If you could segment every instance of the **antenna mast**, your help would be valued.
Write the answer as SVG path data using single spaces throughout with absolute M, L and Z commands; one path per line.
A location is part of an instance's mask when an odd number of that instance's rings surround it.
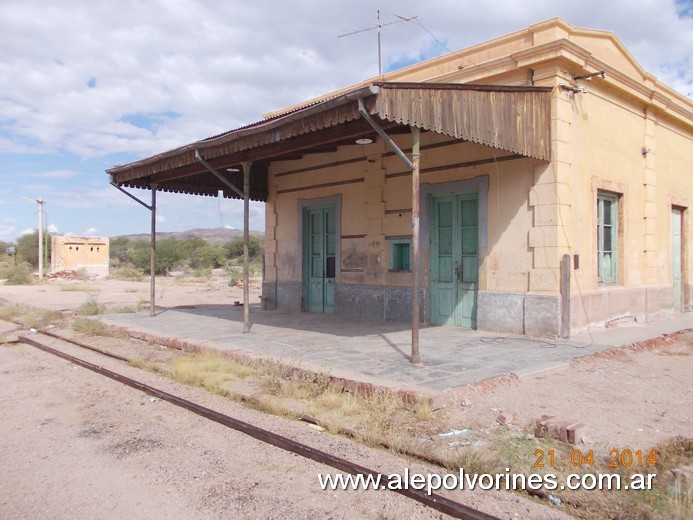
M 417 16 L 410 17 L 408 18 L 396 15 L 399 19 L 392 22 L 381 24 L 380 17 L 380 9 L 377 12 L 377 24 L 374 26 L 343 34 L 337 37 L 340 38 L 377 29 L 377 41 L 378 63 L 378 74 L 382 76 L 381 40 L 381 29 L 387 26 L 415 20 Z

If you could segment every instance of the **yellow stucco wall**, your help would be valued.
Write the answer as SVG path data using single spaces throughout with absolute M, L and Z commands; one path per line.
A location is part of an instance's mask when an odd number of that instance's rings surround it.
M 51 272 L 56 272 L 70 270 L 83 270 L 88 273 L 99 276 L 108 276 L 109 270 L 109 237 L 57 236 L 53 236 L 51 240 Z
M 521 158 L 463 167 L 460 163 L 505 157 L 509 152 L 422 132 L 421 186 L 484 178 L 488 184 L 486 213 L 487 247 L 479 258 L 479 290 L 489 293 L 551 297 L 554 307 L 560 305 L 561 257 L 566 254 L 579 259 L 579 268 L 570 270 L 572 330 L 626 316 L 644 320 L 672 308 L 671 206 L 683 209 L 683 279 L 686 305 L 693 305 L 693 280 L 691 204 L 693 200 L 693 104 L 643 71 L 612 34 L 575 28 L 558 19 L 387 75 L 385 81 L 435 81 L 552 86 L 551 163 Z M 309 155 L 300 160 L 270 165 L 266 245 L 266 282 L 301 284 L 300 201 L 341 196 L 340 263 L 336 283 L 371 286 L 411 286 L 411 273 L 389 271 L 389 237 L 411 236 L 411 177 L 404 163 L 379 139 L 375 144 L 341 146 L 336 153 Z M 619 194 L 618 283 L 610 285 L 599 284 L 597 260 L 597 193 L 602 190 Z M 597 76 L 590 81 L 573 79 L 577 75 L 603 70 L 609 70 L 606 78 Z M 403 150 L 412 147 L 410 135 L 397 135 L 393 138 Z M 421 243 L 425 284 L 428 276 L 428 243 Z M 570 90 L 586 86 L 586 93 Z M 529 331 L 524 325 L 514 330 Z
M 302 273 L 298 211 L 300 199 L 316 199 L 341 194 L 341 267 L 348 272 L 337 272 L 337 282 L 380 284 L 411 285 L 411 274 L 389 271 L 389 237 L 411 236 L 411 177 L 402 161 L 378 143 L 366 146 L 348 146 L 336 153 L 313 158 L 313 165 L 363 157 L 362 161 L 342 166 L 328 167 L 322 170 L 286 175 L 297 166 L 288 162 L 270 170 L 270 202 L 267 206 L 268 222 L 277 222 L 277 227 L 268 225 L 266 274 L 267 280 L 301 282 Z M 488 219 L 488 257 L 481 260 L 480 289 L 526 292 L 528 288 L 528 275 L 533 257 L 528 247 L 527 230 L 532 224 L 532 212 L 527 203 L 527 194 L 532 184 L 533 160 L 519 159 L 470 167 L 458 167 L 427 173 L 425 169 L 494 158 L 494 151 L 486 147 L 469 143 L 458 143 L 434 134 L 422 135 L 421 184 L 435 184 L 487 176 L 489 180 L 488 213 L 480 218 Z M 310 189 L 304 189 L 308 185 L 342 182 L 354 179 L 365 179 L 358 183 Z M 449 141 L 449 146 L 426 150 L 427 145 Z M 379 169 L 382 182 L 373 184 L 373 169 Z M 406 148 L 410 137 L 398 136 L 399 145 Z M 508 156 L 507 152 L 495 151 L 497 156 Z M 423 255 L 424 269 L 428 264 L 428 258 Z M 360 268 L 364 272 L 348 271 Z
M 572 273 L 572 293 L 577 296 L 573 326 L 579 328 L 590 322 L 599 323 L 624 316 L 632 316 L 638 320 L 645 320 L 671 306 L 672 258 L 670 225 L 672 205 L 684 209 L 683 245 L 684 259 L 682 263 L 684 284 L 689 286 L 693 281 L 690 260 L 691 227 L 688 223 L 693 184 L 693 150 L 691 129 L 666 113 L 648 106 L 640 100 L 611 90 L 603 82 L 595 81 L 588 85 L 589 92 L 583 94 L 561 93 L 558 101 L 570 115 L 570 171 L 565 177 L 572 185 L 570 191 L 572 209 L 566 213 L 565 233 L 569 236 L 568 246 L 558 253 L 580 254 L 580 268 Z M 599 189 L 619 194 L 619 213 L 618 284 L 600 285 L 598 278 L 596 229 L 597 223 L 596 199 Z M 645 289 L 647 294 L 630 290 L 637 288 Z M 645 298 L 650 300 L 645 306 L 642 302 Z

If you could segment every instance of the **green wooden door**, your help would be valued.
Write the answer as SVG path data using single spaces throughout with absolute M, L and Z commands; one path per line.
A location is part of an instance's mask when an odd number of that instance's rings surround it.
M 322 208 L 311 208 L 306 210 L 304 228 L 307 232 L 304 247 L 304 261 L 306 308 L 309 312 L 324 313 L 334 313 L 334 287 L 336 264 L 335 207 L 324 207 Z
M 440 324 L 476 328 L 478 281 L 478 197 L 476 193 L 437 196 L 432 199 L 430 277 L 430 319 L 433 324 Z
M 682 213 L 680 209 L 674 208 L 672 211 L 671 225 L 672 255 L 672 271 L 673 293 L 673 307 L 675 311 L 682 312 L 683 308 L 682 275 Z

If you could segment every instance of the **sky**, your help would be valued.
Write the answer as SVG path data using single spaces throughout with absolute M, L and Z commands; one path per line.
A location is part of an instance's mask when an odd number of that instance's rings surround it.
M 1 0 L 0 11 L 0 241 L 13 242 L 23 234 L 38 229 L 37 198 L 44 200 L 45 224 L 54 233 L 112 236 L 149 232 L 150 213 L 110 185 L 104 170 L 255 122 L 264 114 L 378 75 L 377 30 L 364 30 L 376 26 L 378 9 L 382 25 L 414 16 L 418 18 L 382 27 L 382 63 L 385 72 L 491 39 L 557 16 L 576 26 L 614 32 L 644 69 L 685 96 L 693 97 L 693 0 L 585 0 L 578 2 L 547 0 L 440 0 L 418 1 L 330 0 L 256 1 L 220 0 Z M 242 228 L 242 201 L 161 193 L 158 197 L 158 231 L 219 227 Z M 251 203 L 250 229 L 264 230 L 264 204 Z M 149 192 L 131 191 L 148 201 Z

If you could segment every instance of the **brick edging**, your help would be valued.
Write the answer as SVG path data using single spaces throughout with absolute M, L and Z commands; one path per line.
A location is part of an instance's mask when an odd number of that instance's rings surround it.
M 607 359 L 615 359 L 630 354 L 648 351 L 652 351 L 660 348 L 673 346 L 681 342 L 681 336 L 687 333 L 693 332 L 693 329 L 684 329 L 671 333 L 666 333 L 656 337 L 615 347 L 572 360 L 571 363 L 577 363 L 592 362 Z

